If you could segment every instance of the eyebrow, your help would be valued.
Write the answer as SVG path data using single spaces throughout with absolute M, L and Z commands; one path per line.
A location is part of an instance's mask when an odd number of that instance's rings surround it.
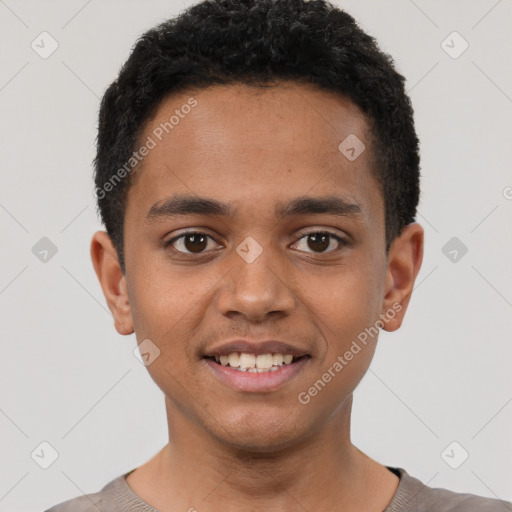
M 151 206 L 145 217 L 146 223 L 153 223 L 161 219 L 190 215 L 201 215 L 233 217 L 238 209 L 214 199 L 185 195 L 175 195 L 158 201 Z M 316 197 L 310 196 L 301 196 L 284 203 L 278 203 L 276 210 L 277 216 L 281 218 L 304 215 L 319 214 L 325 214 L 344 217 L 362 215 L 362 209 L 360 205 L 337 196 Z

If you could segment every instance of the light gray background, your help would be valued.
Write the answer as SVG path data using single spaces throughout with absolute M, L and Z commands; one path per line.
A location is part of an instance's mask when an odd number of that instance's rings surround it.
M 136 337 L 117 335 L 89 258 L 90 235 L 101 226 L 95 214 L 91 162 L 93 157 L 99 99 L 127 57 L 138 35 L 191 3 L 175 1 L 38 1 L 0 0 L 1 61 L 0 92 L 2 185 L 0 194 L 1 246 L 0 308 L 2 329 L 0 423 L 1 433 L 0 511 L 38 511 L 82 493 L 97 491 L 113 478 L 145 462 L 168 441 L 163 396 L 133 353 Z M 340 3 L 393 55 L 400 71 L 407 77 L 422 146 L 422 198 L 419 218 L 426 230 L 426 255 L 405 323 L 397 333 L 383 333 L 373 364 L 354 395 L 353 440 L 360 449 L 383 464 L 402 467 L 428 485 L 512 500 L 512 397 L 511 374 L 512 289 L 510 220 L 512 208 L 511 144 L 512 138 L 511 1 L 354 0 Z M 60 46 L 48 59 L 42 59 L 30 46 L 43 30 L 49 32 Z M 60 455 L 48 469 L 42 469 L 30 455 L 46 440 Z M 469 43 L 469 48 L 455 60 L 440 45 L 455 30 Z M 32 246 L 46 236 L 57 246 L 57 253 L 44 264 L 32 253 Z M 461 444 L 448 454 L 456 461 L 466 449 L 470 457 L 457 469 L 451 469 L 440 454 L 453 440 Z M 453 263 L 441 250 L 455 236 L 469 249 Z M 446 43 L 456 52 L 462 41 L 451 38 Z

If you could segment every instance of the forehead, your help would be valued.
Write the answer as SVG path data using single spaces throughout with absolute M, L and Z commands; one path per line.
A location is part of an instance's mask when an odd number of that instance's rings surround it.
M 141 218 L 156 202 L 176 193 L 212 197 L 224 202 L 254 210 L 259 206 L 267 212 L 276 210 L 271 205 L 284 199 L 307 195 L 339 194 L 353 202 L 360 204 L 365 215 L 376 214 L 382 205 L 379 186 L 373 175 L 369 132 L 365 117 L 355 105 L 338 94 L 294 82 L 282 82 L 266 88 L 257 88 L 242 84 L 219 85 L 171 95 L 160 104 L 154 116 L 146 124 L 139 139 L 139 145 L 152 146 L 134 173 L 135 179 L 128 195 L 127 216 L 130 212 Z M 347 147 L 357 152 L 354 160 L 354 151 L 346 153 Z

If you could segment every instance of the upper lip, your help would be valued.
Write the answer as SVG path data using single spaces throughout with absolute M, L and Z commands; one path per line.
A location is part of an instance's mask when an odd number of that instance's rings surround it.
M 212 348 L 207 351 L 205 355 L 207 356 L 213 356 L 228 355 L 234 352 L 240 352 L 254 354 L 264 354 L 273 353 L 290 354 L 297 357 L 308 355 L 306 351 L 285 342 L 274 340 L 254 341 L 241 339 L 237 339 Z

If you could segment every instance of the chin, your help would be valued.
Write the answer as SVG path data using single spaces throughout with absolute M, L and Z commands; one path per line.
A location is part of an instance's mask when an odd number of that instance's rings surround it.
M 253 414 L 240 417 L 236 419 L 232 417 L 222 422 L 222 418 L 218 418 L 219 423 L 215 426 L 215 436 L 222 442 L 241 452 L 267 454 L 283 450 L 299 442 L 305 437 L 305 433 L 300 430 L 303 426 L 294 415 L 287 411 L 283 414 L 275 415 L 271 418 L 262 414 L 257 417 Z

